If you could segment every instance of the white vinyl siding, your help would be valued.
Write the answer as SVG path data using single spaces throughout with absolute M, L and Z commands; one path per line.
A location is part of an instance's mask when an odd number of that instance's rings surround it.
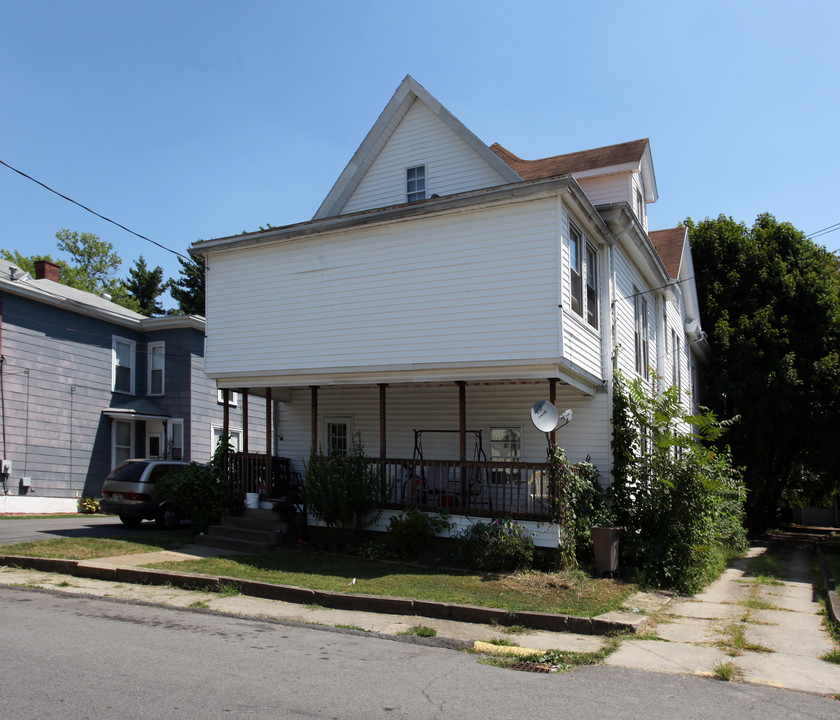
M 207 373 L 298 372 L 316 368 L 357 368 L 495 361 L 519 362 L 557 357 L 560 345 L 558 314 L 558 201 L 552 198 L 329 235 L 325 234 L 296 242 L 209 256 L 207 303 Z
M 341 210 L 343 214 L 406 202 L 406 168 L 423 164 L 427 166 L 426 180 L 428 191 L 440 196 L 504 184 L 504 178 L 456 134 L 421 101 L 416 100 L 384 146 L 355 191 Z

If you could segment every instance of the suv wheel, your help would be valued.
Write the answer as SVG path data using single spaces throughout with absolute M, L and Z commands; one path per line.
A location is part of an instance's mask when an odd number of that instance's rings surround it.
M 171 506 L 165 506 L 162 511 L 162 512 L 156 519 L 156 525 L 161 528 L 167 530 L 173 530 L 179 528 L 180 518 L 176 510 Z

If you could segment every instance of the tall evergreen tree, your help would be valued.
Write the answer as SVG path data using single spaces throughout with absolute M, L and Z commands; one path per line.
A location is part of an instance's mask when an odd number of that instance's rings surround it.
M 129 269 L 129 279 L 124 282 L 125 288 L 130 296 L 135 299 L 139 308 L 139 312 L 149 317 L 164 314 L 164 309 L 158 301 L 159 296 L 169 287 L 169 281 L 163 281 L 163 270 L 160 265 L 153 269 L 149 269 L 142 254 L 141 254 L 133 267 Z
M 736 464 L 745 466 L 748 517 L 752 530 L 762 530 L 776 522 L 779 509 L 790 502 L 814 500 L 834 484 L 840 472 L 840 324 L 840 275 L 836 257 L 788 223 L 779 223 L 772 215 L 762 214 L 751 228 L 724 215 L 697 223 L 687 219 L 703 324 L 708 331 L 713 357 L 706 370 L 705 402 L 721 417 L 741 416 L 726 436 Z
M 205 316 L 205 262 L 203 258 L 197 258 L 191 261 L 187 261 L 179 257 L 178 259 L 181 266 L 179 279 L 169 279 L 170 294 L 178 304 L 178 312 L 182 314 Z

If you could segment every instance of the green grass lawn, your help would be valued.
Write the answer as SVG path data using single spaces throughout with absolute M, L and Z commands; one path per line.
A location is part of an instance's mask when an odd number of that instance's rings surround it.
M 636 586 L 615 580 L 593 579 L 580 572 L 530 572 L 499 575 L 478 573 L 388 561 L 368 560 L 358 557 L 306 549 L 278 549 L 263 555 L 206 558 L 201 560 L 153 564 L 149 567 L 282 584 L 321 590 L 399 597 L 500 608 L 511 612 L 528 610 L 591 617 L 618 608 L 629 595 L 637 590 Z M 194 535 L 188 530 L 172 532 L 143 532 L 121 540 L 92 538 L 62 538 L 0 546 L 0 554 L 82 560 L 167 549 L 176 549 L 192 542 Z M 357 579 L 355 586 L 348 585 L 353 578 Z
M 155 564 L 151 567 L 238 578 L 322 590 L 421 599 L 433 601 L 501 608 L 511 612 L 527 610 L 589 617 L 616 609 L 637 587 L 614 580 L 593 579 L 579 572 L 554 573 L 532 572 L 498 575 L 477 573 L 394 562 L 372 560 L 311 550 L 278 549 L 264 555 L 212 558 L 183 562 Z M 349 584 L 354 577 L 357 584 Z
M 4 545 L 0 545 L 0 554 L 5 555 L 82 560 L 179 548 L 194 541 L 194 533 L 188 530 L 174 531 L 151 531 L 140 534 L 124 536 L 128 539 L 84 538 L 54 538 L 45 540 Z
M 840 584 L 840 537 L 832 537 L 823 541 L 822 546 L 824 557 L 833 578 L 836 584 Z

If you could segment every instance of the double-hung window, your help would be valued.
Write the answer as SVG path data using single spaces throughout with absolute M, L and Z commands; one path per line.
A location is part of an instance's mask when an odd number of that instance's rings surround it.
M 649 334 L 648 303 L 646 298 L 638 289 L 634 287 L 635 325 L 635 366 L 636 372 L 644 378 L 648 378 L 649 356 Z
M 327 454 L 332 455 L 347 455 L 350 448 L 350 444 L 352 433 L 352 418 L 327 418 L 325 422 Z
M 116 392 L 133 395 L 135 391 L 135 341 L 114 337 L 112 343 L 112 390 Z
M 426 199 L 426 170 L 425 165 L 421 165 L 412 167 L 406 169 L 406 196 L 407 202 L 412 202 L 421 201 Z
M 569 230 L 570 286 L 571 306 L 573 311 L 581 317 L 585 317 L 588 324 L 595 329 L 599 327 L 598 314 L 598 277 L 597 254 L 595 247 L 585 240 L 580 230 L 570 223 Z
M 521 427 L 490 427 L 490 458 L 492 462 L 521 462 Z M 509 469 L 494 470 L 491 474 L 491 481 L 495 483 L 502 483 L 509 484 L 519 481 L 519 471 L 515 469 Z
M 161 342 L 148 343 L 148 395 L 163 395 L 165 384 L 165 344 Z

